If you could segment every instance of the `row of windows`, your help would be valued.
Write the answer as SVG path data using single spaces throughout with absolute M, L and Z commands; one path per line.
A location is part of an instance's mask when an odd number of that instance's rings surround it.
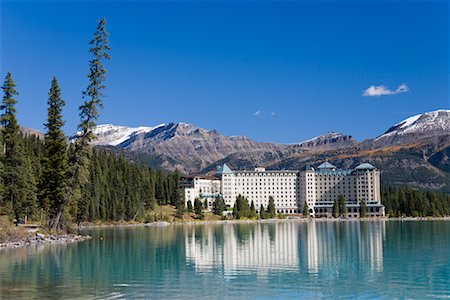
M 234 176 L 239 177 L 297 177 L 297 174 L 293 172 L 291 173 L 260 173 L 256 172 L 254 173 L 238 173 Z

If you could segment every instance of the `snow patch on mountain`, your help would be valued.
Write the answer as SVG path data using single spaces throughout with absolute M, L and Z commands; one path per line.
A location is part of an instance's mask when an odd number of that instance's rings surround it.
M 118 126 L 110 124 L 102 124 L 104 125 L 99 125 L 94 128 L 93 131 L 97 138 L 93 142 L 92 144 L 97 145 L 105 145 L 116 146 L 124 142 L 129 139 L 134 135 L 142 133 L 148 133 L 158 128 L 165 126 L 165 124 L 161 124 L 153 127 L 146 127 L 144 126 L 136 127 Z
M 388 137 L 396 136 L 400 136 L 408 134 L 415 134 L 439 132 L 450 132 L 450 110 L 438 110 L 434 111 L 428 112 L 410 117 L 396 124 L 390 128 L 382 135 L 376 138 L 375 141 Z

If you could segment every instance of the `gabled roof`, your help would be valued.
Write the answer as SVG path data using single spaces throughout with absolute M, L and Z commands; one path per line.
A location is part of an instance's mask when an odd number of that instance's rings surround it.
M 359 170 L 375 169 L 377 168 L 369 163 L 363 163 L 359 165 L 354 169 Z
M 327 161 L 323 163 L 316 168 L 318 169 L 336 169 L 336 166 L 335 166 Z
M 216 173 L 217 175 L 228 174 L 233 174 L 234 172 L 224 163 L 223 165 L 218 167 Z

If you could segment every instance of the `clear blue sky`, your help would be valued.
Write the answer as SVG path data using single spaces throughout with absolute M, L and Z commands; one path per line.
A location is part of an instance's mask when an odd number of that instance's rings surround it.
M 447 1 L 317 1 L 313 2 L 297 1 L 276 2 L 248 1 L 157 2 L 145 1 L 47 1 L 1 1 L 1 82 L 9 69 L 13 73 L 20 93 L 18 99 L 19 120 L 22 125 L 42 130 L 46 117 L 46 101 L 52 75 L 58 77 L 67 105 L 64 114 L 67 121 L 65 130 L 69 134 L 75 132 L 82 90 L 87 86 L 88 60 L 88 44 L 99 18 L 107 17 L 113 59 L 108 65 L 107 97 L 99 122 L 130 126 L 151 125 L 173 121 L 185 121 L 205 128 L 216 129 L 227 135 L 245 135 L 255 140 L 292 143 L 331 131 L 345 132 L 360 140 L 380 135 L 391 125 L 415 113 L 450 107 L 449 82 L 449 5 Z M 373 85 L 373 91 L 391 94 L 373 97 L 363 96 L 363 91 Z M 397 89 L 401 84 L 406 84 L 408 90 Z

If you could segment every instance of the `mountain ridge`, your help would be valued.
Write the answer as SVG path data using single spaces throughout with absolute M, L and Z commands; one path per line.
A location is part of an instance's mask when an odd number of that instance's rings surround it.
M 126 152 L 128 157 L 141 160 L 153 166 L 170 170 L 177 170 L 186 174 L 202 174 L 214 172 L 216 166 L 225 163 L 236 169 L 251 169 L 257 166 L 264 166 L 270 169 L 301 169 L 307 164 L 313 164 L 325 160 L 334 160 L 338 166 L 345 168 L 362 161 L 372 162 L 381 169 L 384 182 L 396 184 L 403 183 L 414 186 L 431 188 L 450 192 L 450 110 L 437 110 L 432 112 L 427 112 L 409 117 L 389 127 L 384 133 L 373 139 L 357 141 L 350 135 L 337 132 L 329 132 L 295 144 L 256 142 L 245 136 L 224 136 L 216 130 L 205 129 L 188 123 L 180 122 L 176 123 L 172 122 L 151 126 L 130 127 L 107 124 L 97 126 L 94 131 L 98 138 L 93 145 L 100 147 L 110 147 L 120 149 Z

